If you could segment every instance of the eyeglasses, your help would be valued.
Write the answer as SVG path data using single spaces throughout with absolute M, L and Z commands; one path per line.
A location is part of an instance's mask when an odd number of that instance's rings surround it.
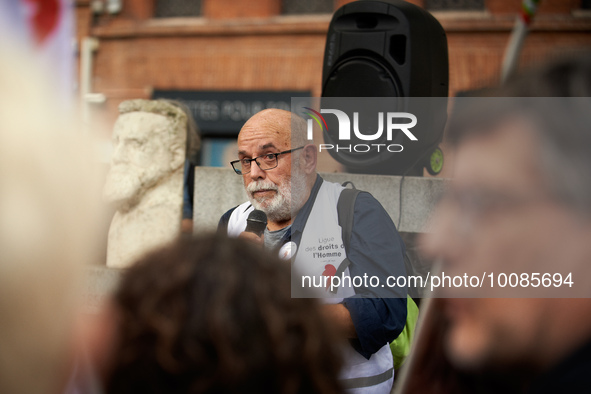
M 297 150 L 305 148 L 302 146 L 300 147 L 284 151 L 277 153 L 270 153 L 256 157 L 251 159 L 245 158 L 238 160 L 233 161 L 229 164 L 231 164 L 236 174 L 241 175 L 248 174 L 251 170 L 251 164 L 254 160 L 260 169 L 265 171 L 277 167 L 278 163 L 278 156 L 284 154 L 290 153 Z

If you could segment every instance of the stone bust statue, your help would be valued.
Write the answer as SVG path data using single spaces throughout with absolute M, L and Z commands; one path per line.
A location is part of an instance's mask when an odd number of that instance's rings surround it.
M 107 267 L 126 268 L 148 250 L 168 242 L 179 235 L 182 212 L 183 190 L 183 174 L 186 145 L 187 116 L 184 111 L 169 102 L 157 100 L 130 100 L 121 103 L 119 107 L 120 114 L 115 124 L 113 132 L 113 154 L 103 193 L 106 200 L 116 205 L 117 210 L 113 218 L 109 231 L 107 253 Z

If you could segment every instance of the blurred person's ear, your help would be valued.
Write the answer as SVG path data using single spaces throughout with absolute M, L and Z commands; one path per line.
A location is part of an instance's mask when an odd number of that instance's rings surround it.
M 112 356 L 117 345 L 117 337 L 118 317 L 115 306 L 112 301 L 108 300 L 102 303 L 96 310 L 91 313 L 84 313 L 79 316 L 77 326 L 75 341 L 75 348 L 78 353 L 75 356 L 77 360 L 83 359 L 96 375 L 102 383 L 104 382 L 108 374 L 111 364 Z
M 66 388 L 61 392 L 98 394 L 103 393 L 116 344 L 117 320 L 114 305 L 109 301 L 105 301 L 91 310 L 87 310 L 79 314 L 69 342 L 68 365 L 68 375 L 64 377 L 62 387 Z

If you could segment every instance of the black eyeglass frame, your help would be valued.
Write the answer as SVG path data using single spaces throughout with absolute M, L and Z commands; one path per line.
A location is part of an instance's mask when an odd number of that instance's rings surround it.
M 235 166 L 236 163 L 240 163 L 245 160 L 249 162 L 250 167 L 251 169 L 253 160 L 261 170 L 265 171 L 273 169 L 278 166 L 278 156 L 284 154 L 293 152 L 302 149 L 306 146 L 300 146 L 302 147 L 295 148 L 288 150 L 276 153 L 269 153 L 255 157 L 250 159 L 241 159 L 229 162 L 236 174 L 240 175 L 244 175 L 250 173 L 250 168 L 247 172 L 243 172 L 241 169 L 237 169 Z M 257 159 L 267 156 L 271 156 L 271 155 L 275 156 L 275 166 L 269 168 L 263 169 L 258 162 Z

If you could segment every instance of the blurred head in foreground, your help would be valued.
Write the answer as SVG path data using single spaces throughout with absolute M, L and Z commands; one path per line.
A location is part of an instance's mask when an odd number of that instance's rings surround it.
M 495 292 L 499 287 L 496 275 L 518 273 L 520 287 L 538 291 L 535 298 L 499 298 L 515 296 L 509 284 L 499 293 L 485 293 L 493 298 L 451 299 L 445 301 L 445 312 L 449 325 L 444 339 L 447 354 L 455 365 L 468 370 L 490 370 L 520 367 L 535 373 L 548 370 L 585 346 L 589 355 L 591 336 L 591 272 L 591 97 L 591 56 L 572 60 L 566 60 L 529 73 L 490 93 L 491 98 L 472 99 L 449 126 L 448 136 L 456 151 L 454 179 L 433 220 L 433 233 L 425 237 L 425 250 L 432 257 L 441 258 L 448 270 L 494 273 Z M 574 286 L 566 284 L 569 272 Z M 554 273 L 562 274 L 560 282 Z M 563 299 L 575 295 L 582 298 Z
M 0 48 L 0 342 L 0 393 L 59 393 L 64 389 L 73 359 L 75 323 L 79 298 L 78 290 L 81 269 L 87 260 L 93 228 L 92 194 L 98 192 L 90 184 L 93 172 L 85 159 L 90 157 L 79 139 L 82 133 L 72 122 L 72 117 L 55 106 L 55 96 L 31 60 Z
M 210 235 L 189 239 L 182 239 L 171 245 L 147 255 L 127 271 L 114 298 L 114 308 L 119 318 L 119 336 L 106 387 L 108 393 L 145 392 L 194 393 L 338 393 L 337 377 L 340 366 L 334 335 L 325 321 L 315 299 L 291 299 L 290 267 L 245 241 L 216 235 Z

